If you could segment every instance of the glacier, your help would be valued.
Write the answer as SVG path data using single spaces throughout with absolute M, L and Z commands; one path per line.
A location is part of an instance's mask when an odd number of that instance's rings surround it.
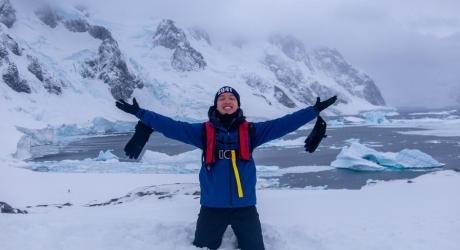
M 84 124 L 64 124 L 56 127 L 48 125 L 46 128 L 37 129 L 33 129 L 17 126 L 16 129 L 24 134 L 17 144 L 17 149 L 14 155 L 16 159 L 27 159 L 33 157 L 39 157 L 53 152 L 45 151 L 39 151 L 40 147 L 46 145 L 55 147 L 48 147 L 47 149 L 53 150 L 57 153 L 61 147 L 63 147 L 69 143 L 86 137 L 103 136 L 109 134 L 126 133 L 133 132 L 135 124 L 134 122 L 120 121 L 110 121 L 101 117 L 96 117 L 91 121 Z

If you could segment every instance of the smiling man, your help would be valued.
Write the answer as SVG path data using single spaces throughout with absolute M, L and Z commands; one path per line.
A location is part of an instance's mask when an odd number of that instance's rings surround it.
M 209 108 L 208 115 L 209 120 L 204 123 L 190 123 L 178 121 L 151 111 L 141 109 L 134 98 L 132 106 L 121 99 L 115 104 L 119 109 L 134 115 L 140 119 L 140 123 L 136 127 L 136 131 L 147 131 L 139 140 L 129 141 L 127 151 L 131 148 L 140 149 L 144 146 L 146 139 L 153 129 L 162 133 L 167 137 L 193 145 L 203 150 L 202 165 L 199 176 L 201 193 L 200 200 L 201 207 L 198 217 L 193 244 L 198 247 L 219 248 L 224 233 L 227 227 L 231 226 L 237 238 L 239 248 L 245 250 L 259 250 L 264 248 L 261 225 L 256 207 L 256 169 L 252 151 L 262 144 L 290 133 L 317 117 L 320 112 L 331 105 L 337 100 L 336 96 L 322 102 L 318 98 L 316 104 L 287 115 L 280 118 L 263 122 L 249 123 L 244 116 L 241 107 L 240 97 L 237 91 L 231 87 L 225 85 L 216 92 L 214 99 L 214 104 Z

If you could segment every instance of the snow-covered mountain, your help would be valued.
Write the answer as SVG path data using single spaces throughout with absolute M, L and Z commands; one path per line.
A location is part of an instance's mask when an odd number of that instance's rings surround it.
M 288 35 L 273 35 L 267 39 L 254 41 L 238 38 L 231 41 L 217 41 L 202 28 L 178 23 L 169 19 L 152 19 L 147 23 L 112 22 L 91 14 L 91 10 L 81 6 L 73 6 L 63 3 L 44 4 L 39 1 L 17 0 L 0 0 L 0 88 L 1 114 L 10 117 L 10 121 L 0 126 L 3 130 L 17 135 L 10 137 L 17 141 L 18 133 L 14 127 L 18 125 L 31 128 L 42 128 L 50 124 L 76 124 L 88 121 L 95 117 L 103 117 L 110 120 L 131 119 L 114 108 L 113 103 L 114 99 L 137 97 L 143 107 L 182 119 L 194 120 L 204 120 L 216 90 L 223 85 L 231 85 L 240 92 L 243 108 L 247 116 L 264 118 L 275 117 L 312 104 L 318 96 L 325 98 L 337 94 L 340 102 L 329 111 L 335 113 L 352 113 L 384 106 L 385 102 L 377 86 L 370 77 L 352 66 L 337 50 L 325 47 L 309 49 L 300 40 Z

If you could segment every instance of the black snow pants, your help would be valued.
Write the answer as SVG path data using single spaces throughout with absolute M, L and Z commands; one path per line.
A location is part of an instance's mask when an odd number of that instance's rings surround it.
M 193 243 L 196 247 L 207 247 L 211 249 L 218 249 L 221 244 L 223 235 L 228 225 L 231 225 L 238 242 L 238 248 L 244 250 L 264 250 L 264 246 L 260 221 L 258 213 L 255 206 L 236 208 L 214 208 L 202 206 L 198 217 L 194 240 Z

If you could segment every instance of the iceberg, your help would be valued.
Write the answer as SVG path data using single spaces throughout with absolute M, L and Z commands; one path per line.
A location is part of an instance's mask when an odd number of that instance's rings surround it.
M 393 111 L 389 111 L 375 110 L 377 111 L 372 111 L 364 112 L 360 114 L 365 120 L 365 124 L 372 125 L 387 124 L 392 122 L 385 117 L 389 116 L 393 116 L 398 115 L 398 113 Z
M 417 149 L 404 149 L 397 153 L 391 152 L 380 152 L 374 149 L 368 147 L 360 143 L 358 139 L 348 140 L 349 145 L 344 147 L 333 162 L 331 164 L 332 167 L 360 171 L 387 171 L 410 170 L 432 169 L 444 166 L 445 165 L 439 162 L 429 155 Z
M 99 153 L 99 155 L 94 159 L 97 161 L 118 161 L 119 158 L 111 152 L 114 150 L 109 150 L 105 151 L 101 150 Z

